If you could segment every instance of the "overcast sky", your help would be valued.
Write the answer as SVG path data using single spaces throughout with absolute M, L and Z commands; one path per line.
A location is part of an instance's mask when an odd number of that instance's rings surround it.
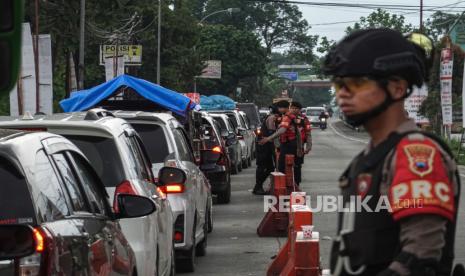
M 320 24 L 347 21 L 356 21 L 362 16 L 368 16 L 373 10 L 368 9 L 341 7 L 317 7 L 313 6 L 299 5 L 304 17 L 312 26 L 310 33 L 322 36 L 326 36 L 331 39 L 338 40 L 344 36 L 344 31 L 346 27 L 354 23 L 347 23 L 332 25 L 313 25 L 316 24 Z M 423 3 L 426 6 L 441 6 L 443 10 L 455 13 L 461 12 L 465 9 L 457 9 L 457 7 L 465 7 L 465 1 L 453 0 L 424 0 Z M 361 4 L 380 4 L 419 5 L 420 0 L 386 0 L 382 1 L 378 0 L 329 0 L 326 2 L 335 2 Z M 415 26 L 419 26 L 420 16 L 420 12 L 404 11 L 404 12 L 396 10 L 397 11 L 388 11 L 397 14 L 405 14 L 406 21 L 413 24 Z M 431 15 L 435 11 L 424 11 L 424 20 Z

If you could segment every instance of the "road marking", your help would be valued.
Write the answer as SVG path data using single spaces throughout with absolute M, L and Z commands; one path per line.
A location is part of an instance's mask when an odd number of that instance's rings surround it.
M 354 141 L 366 144 L 368 144 L 368 141 L 347 136 L 348 135 L 345 135 L 336 130 L 336 129 L 333 125 L 333 123 L 329 123 L 330 128 L 339 136 L 341 136 L 343 138 Z

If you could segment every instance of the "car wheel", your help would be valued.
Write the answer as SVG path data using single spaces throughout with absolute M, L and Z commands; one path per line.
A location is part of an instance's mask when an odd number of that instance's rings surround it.
M 175 255 L 175 251 L 174 249 L 175 247 L 173 242 L 171 253 L 171 263 L 170 272 L 170 276 L 175 276 L 176 272 L 176 266 Z
M 231 169 L 231 173 L 234 175 L 238 173 L 239 169 L 238 171 L 238 166 L 237 162 L 238 164 L 237 160 L 234 165 L 233 165 Z
M 211 206 L 209 206 L 207 214 L 208 222 L 207 227 L 208 225 L 208 233 L 211 233 L 213 230 L 213 214 L 211 204 L 208 204 Z
M 217 197 L 218 203 L 222 204 L 226 204 L 230 202 L 231 196 L 231 185 L 230 181 L 228 181 L 227 186 L 227 188 L 223 191 L 217 194 Z
M 249 167 L 252 166 L 252 157 L 249 157 L 247 161 Z
M 195 249 L 196 256 L 205 256 L 207 253 L 207 249 L 208 225 L 208 221 L 207 217 L 209 216 L 206 216 L 206 220 L 203 227 L 204 237 L 202 241 L 196 246 L 196 251 Z
M 196 227 L 194 224 L 194 229 L 192 239 L 192 247 L 188 250 L 184 252 L 182 252 L 183 258 L 177 258 L 176 261 L 176 267 L 177 271 L 182 272 L 194 272 L 195 270 L 195 264 L 196 250 L 195 235 L 195 231 Z
M 241 161 L 238 165 L 238 171 L 241 172 L 243 167 L 242 159 Z
M 247 159 L 243 160 L 242 161 L 242 168 L 244 169 L 248 168 L 248 164 Z

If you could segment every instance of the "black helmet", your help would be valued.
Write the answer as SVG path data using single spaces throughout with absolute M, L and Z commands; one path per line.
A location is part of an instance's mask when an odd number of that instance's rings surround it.
M 421 86 L 426 79 L 429 71 L 427 67 L 428 62 L 427 57 L 431 55 L 432 49 L 432 43 L 430 39 L 424 36 L 428 40 L 430 47 L 426 49 L 411 39 L 394 30 L 382 28 L 384 29 L 370 29 L 357 31 L 347 36 L 334 47 L 326 57 L 323 68 L 325 74 L 339 77 L 352 76 L 370 76 L 376 78 L 385 78 L 393 76 L 397 76 L 406 80 L 409 84 L 410 89 L 414 85 Z

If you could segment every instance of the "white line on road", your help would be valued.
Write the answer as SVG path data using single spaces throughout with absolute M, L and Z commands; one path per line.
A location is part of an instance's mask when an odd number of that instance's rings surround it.
M 330 128 L 339 136 L 346 139 L 362 143 L 367 144 L 368 144 L 368 141 L 360 139 L 354 138 L 355 137 L 350 137 L 341 133 L 338 131 L 336 129 L 333 125 L 333 123 L 329 123 Z

